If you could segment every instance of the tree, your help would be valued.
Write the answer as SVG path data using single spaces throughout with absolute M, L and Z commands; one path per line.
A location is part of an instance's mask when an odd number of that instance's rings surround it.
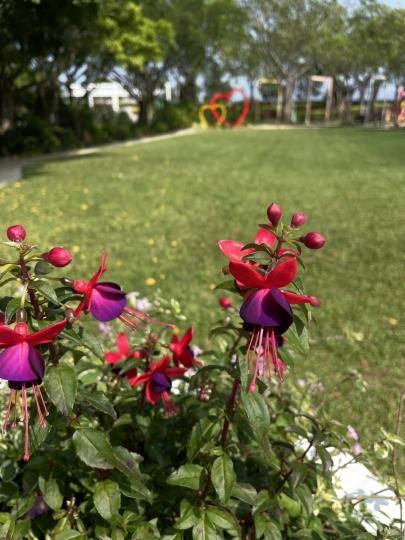
M 250 31 L 255 41 L 259 58 L 266 75 L 275 76 L 284 83 L 284 105 L 283 112 L 284 120 L 290 121 L 292 111 L 294 90 L 298 81 L 305 75 L 316 68 L 314 49 L 318 47 L 320 29 L 333 23 L 338 7 L 336 0 L 253 0 L 245 3 L 251 14 L 251 24 Z
M 139 116 L 139 123 L 147 125 L 151 122 L 153 113 L 153 104 L 155 91 L 165 82 L 166 72 L 165 64 L 168 50 L 173 41 L 174 34 L 171 24 L 165 19 L 153 20 L 144 15 L 141 7 L 133 0 L 120 1 L 116 0 L 107 0 L 103 5 L 100 22 L 104 30 L 103 49 L 105 59 L 111 67 L 111 76 L 123 86 L 131 96 L 138 100 L 140 109 Z

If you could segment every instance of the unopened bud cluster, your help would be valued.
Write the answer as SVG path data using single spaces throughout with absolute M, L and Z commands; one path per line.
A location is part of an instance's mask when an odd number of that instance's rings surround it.
M 310 249 L 320 249 L 325 245 L 326 239 L 323 234 L 318 231 L 312 231 L 295 239 L 300 242 Z M 276 202 L 272 202 L 268 207 L 267 214 L 270 226 L 275 228 L 279 227 L 283 213 L 282 209 Z M 289 225 L 290 229 L 298 229 L 307 223 L 307 217 L 306 213 L 300 211 L 293 214 Z

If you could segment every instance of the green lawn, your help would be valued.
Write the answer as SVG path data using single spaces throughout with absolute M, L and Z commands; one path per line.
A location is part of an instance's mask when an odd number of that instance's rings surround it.
M 355 129 L 297 130 L 278 131 L 212 131 L 187 137 L 126 148 L 107 149 L 99 155 L 32 166 L 26 170 L 25 179 L 0 191 L 0 209 L 4 226 L 19 222 L 25 225 L 32 239 L 51 244 L 71 246 L 75 254 L 74 273 L 84 277 L 97 266 L 100 249 L 106 246 L 110 259 L 109 279 L 120 281 L 127 290 L 137 290 L 147 295 L 153 288 L 146 285 L 147 278 L 153 277 L 165 296 L 181 300 L 185 312 L 199 329 L 197 341 L 204 344 L 204 330 L 218 317 L 217 294 L 211 290 L 212 284 L 221 280 L 220 268 L 226 263 L 216 246 L 216 239 L 229 238 L 251 241 L 256 224 L 264 221 L 267 204 L 274 199 L 289 213 L 304 209 L 310 216 L 309 227 L 321 230 L 328 238 L 328 245 L 318 252 L 307 252 L 308 270 L 304 277 L 307 291 L 323 298 L 323 307 L 317 313 L 317 324 L 312 327 L 313 346 L 310 357 L 295 367 L 290 377 L 296 377 L 310 370 L 319 374 L 328 392 L 341 377 L 344 369 L 351 367 L 361 370 L 370 384 L 368 392 L 362 395 L 350 383 L 336 404 L 340 417 L 371 437 L 381 423 L 393 428 L 399 394 L 404 388 L 404 290 L 403 283 L 405 255 L 405 138 L 403 133 Z

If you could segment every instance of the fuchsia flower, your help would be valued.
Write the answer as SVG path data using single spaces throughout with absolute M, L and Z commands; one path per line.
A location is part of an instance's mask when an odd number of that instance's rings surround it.
M 311 231 L 306 234 L 306 235 L 301 237 L 300 240 L 307 248 L 312 249 L 319 249 L 323 247 L 326 242 L 326 238 L 320 232 L 316 231 Z
M 86 313 L 91 313 L 96 320 L 106 322 L 118 318 L 131 329 L 135 330 L 138 325 L 137 319 L 149 323 L 161 324 L 175 329 L 175 325 L 158 321 L 142 311 L 132 308 L 126 305 L 126 294 L 117 283 L 109 282 L 99 282 L 101 275 L 107 270 L 106 261 L 107 255 L 103 251 L 100 267 L 88 282 L 83 280 L 74 280 L 73 285 L 73 289 L 84 296 L 75 311 L 75 316 L 78 318 L 82 311 Z
M 68 265 L 72 260 L 72 256 L 69 250 L 65 248 L 61 247 L 54 247 L 42 255 L 44 259 L 48 261 L 51 264 L 56 267 L 64 267 Z
M 253 248 L 242 249 L 245 244 L 241 242 L 233 240 L 218 240 L 218 245 L 223 254 L 231 261 L 242 261 L 243 257 L 249 254 L 255 252 Z M 257 231 L 254 241 L 255 244 L 267 244 L 270 248 L 276 240 L 276 235 L 266 229 L 262 228 Z
M 142 351 L 131 351 L 128 339 L 124 332 L 120 332 L 117 337 L 116 342 L 118 351 L 114 351 L 106 352 L 104 356 L 105 360 L 111 364 L 114 364 L 124 359 L 131 358 L 146 358 L 146 353 Z
M 189 327 L 180 340 L 178 334 L 173 334 L 169 348 L 173 355 L 173 360 L 176 366 L 182 365 L 188 369 L 197 365 L 202 364 L 195 356 L 192 350 L 189 345 L 193 337 L 194 331 L 193 327 Z
M 290 284 L 295 277 L 297 270 L 297 262 L 296 257 L 288 257 L 280 262 L 271 270 L 265 274 L 247 264 L 240 262 L 230 262 L 229 269 L 239 285 L 240 283 L 244 289 L 250 289 L 245 296 L 240 312 L 241 317 L 246 324 L 248 329 L 252 331 L 245 358 L 249 363 L 249 370 L 254 369 L 253 379 L 251 385 L 251 391 L 255 388 L 256 380 L 260 370 L 263 377 L 267 364 L 269 376 L 274 370 L 281 380 L 284 376 L 285 366 L 284 362 L 278 358 L 277 347 L 281 345 L 281 336 L 293 322 L 293 316 L 290 304 L 299 304 L 307 302 L 315 306 L 319 305 L 319 299 L 315 297 L 302 295 L 289 291 L 280 289 Z
M 10 394 L 3 431 L 7 429 L 12 404 L 14 404 L 14 417 L 13 428 L 16 424 L 17 412 L 17 392 L 22 389 L 22 415 L 25 421 L 25 446 L 24 459 L 29 460 L 29 443 L 28 438 L 29 422 L 26 387 L 30 384 L 33 390 L 41 426 L 44 426 L 44 419 L 40 404 L 41 401 L 45 416 L 48 414 L 40 387 L 45 370 L 45 365 L 41 354 L 34 346 L 50 343 L 63 331 L 66 325 L 65 319 L 30 334 L 26 322 L 18 322 L 13 329 L 3 324 L 0 325 L 0 348 L 5 349 L 0 354 L 0 378 L 9 381 L 9 387 L 13 390 Z
M 101 275 L 107 270 L 106 261 L 106 253 L 103 251 L 100 267 L 88 282 L 83 280 L 74 280 L 73 285 L 73 289 L 78 293 L 83 294 L 83 298 L 74 312 L 77 318 L 83 310 L 86 313 L 91 313 L 95 319 L 102 322 L 106 322 L 115 319 L 121 315 L 126 305 L 126 295 L 118 284 L 110 282 L 99 282 Z
M 233 303 L 230 298 L 226 296 L 222 296 L 221 298 L 220 296 L 219 302 L 220 306 L 224 308 L 224 309 L 228 309 L 233 307 Z
M 26 231 L 25 229 L 22 225 L 19 224 L 15 225 L 9 226 L 6 232 L 7 236 L 10 241 L 18 242 L 22 242 L 25 239 L 26 235 Z
M 157 403 L 160 397 L 162 397 L 163 404 L 167 413 L 173 413 L 177 411 L 176 407 L 171 400 L 169 393 L 171 389 L 172 385 L 171 379 L 179 377 L 183 375 L 186 369 L 178 367 L 170 367 L 170 359 L 169 355 L 166 355 L 159 361 L 151 363 L 149 371 L 133 377 L 128 376 L 129 383 L 134 386 L 139 385 L 145 385 L 145 395 L 147 400 L 153 405 Z

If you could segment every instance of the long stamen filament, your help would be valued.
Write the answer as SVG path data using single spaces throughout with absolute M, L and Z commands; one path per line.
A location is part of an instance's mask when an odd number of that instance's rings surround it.
M 28 461 L 30 456 L 29 453 L 29 419 L 28 412 L 27 399 L 26 388 L 25 383 L 23 383 L 22 388 L 22 393 L 23 411 L 25 422 L 25 442 L 24 461 Z

